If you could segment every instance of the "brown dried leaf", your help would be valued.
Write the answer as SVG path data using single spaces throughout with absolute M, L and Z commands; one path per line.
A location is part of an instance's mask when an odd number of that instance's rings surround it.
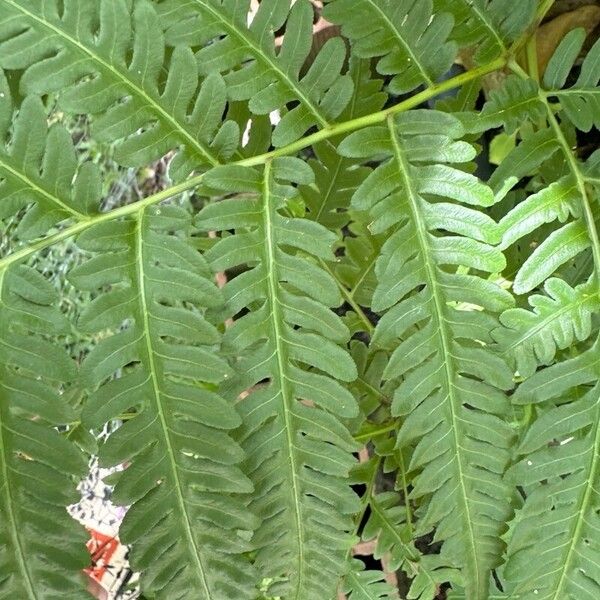
M 576 28 L 583 27 L 588 35 L 593 31 L 600 22 L 600 6 L 596 5 L 586 5 L 569 12 L 564 13 L 544 24 L 538 30 L 536 36 L 537 51 L 539 74 L 543 74 L 552 55 L 561 41 L 567 33 Z

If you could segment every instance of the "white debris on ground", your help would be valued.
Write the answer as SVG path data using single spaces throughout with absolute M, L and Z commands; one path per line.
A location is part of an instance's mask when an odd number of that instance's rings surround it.
M 139 597 L 140 593 L 137 586 L 138 574 L 131 570 L 128 559 L 128 547 L 120 543 L 118 536 L 120 525 L 127 511 L 126 507 L 116 505 L 111 501 L 112 487 L 103 482 L 106 477 L 122 469 L 122 466 L 110 469 L 99 468 L 97 458 L 90 460 L 90 469 L 87 477 L 79 484 L 78 489 L 81 495 L 81 501 L 66 508 L 70 515 L 85 526 L 90 534 L 88 545 L 91 557 L 91 568 L 85 571 L 90 580 L 90 591 L 100 600 L 133 600 Z M 106 427 L 101 436 L 104 438 L 109 434 Z

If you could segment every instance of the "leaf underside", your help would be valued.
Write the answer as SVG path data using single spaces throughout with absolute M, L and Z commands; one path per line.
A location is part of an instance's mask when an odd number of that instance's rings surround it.
M 370 600 L 451 598 L 579 600 L 600 598 L 600 460 L 600 249 L 599 218 L 600 158 L 593 133 L 600 125 L 600 46 L 582 28 L 566 32 L 542 73 L 535 63 L 535 33 L 551 2 L 495 0 L 261 0 L 0 0 L 0 600 L 88 599 L 86 532 L 67 515 L 92 457 L 103 467 L 117 467 L 111 501 L 128 509 L 119 531 L 144 597 L 168 600 Z M 112 434 L 97 437 L 108 423 Z

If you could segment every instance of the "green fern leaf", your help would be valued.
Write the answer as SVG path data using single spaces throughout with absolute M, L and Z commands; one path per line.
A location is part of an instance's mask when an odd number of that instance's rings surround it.
M 26 97 L 14 114 L 10 90 L 4 74 L 0 70 L 0 194 L 0 220 L 16 215 L 19 211 L 24 210 L 15 233 L 18 238 L 24 241 L 44 235 L 59 222 L 69 219 L 82 221 L 98 210 L 101 187 L 98 169 L 91 163 L 78 164 L 70 134 L 58 123 L 48 128 L 46 111 L 40 99 L 34 96 Z M 10 129 L 10 142 L 7 136 Z
M 76 481 L 86 472 L 86 454 L 98 454 L 101 466 L 123 466 L 111 480 L 114 501 L 129 508 L 120 530 L 145 597 L 160 600 L 330 600 L 343 593 L 351 600 L 393 600 L 405 586 L 408 600 L 432 600 L 440 594 L 469 600 L 595 598 L 600 594 L 598 469 L 600 408 L 600 240 L 596 194 L 600 189 L 600 151 L 588 156 L 591 127 L 600 125 L 598 94 L 600 41 L 576 67 L 585 37 L 581 29 L 566 34 L 539 82 L 532 39 L 552 0 L 525 0 L 299 0 L 0 0 L 0 598 L 35 600 L 88 597 L 80 570 L 89 562 L 83 531 L 72 524 L 64 507 L 76 499 Z M 155 194 L 104 212 L 99 201 L 123 166 Z M 489 168 L 479 147 L 463 140 L 486 142 L 502 126 L 514 145 L 485 184 L 473 175 Z M 55 254 L 44 250 L 71 239 L 64 252 L 78 257 L 60 301 L 45 273 Z M 406 575 L 397 587 L 353 557 L 357 539 L 373 541 L 375 560 Z M 71 358 L 72 313 L 86 344 L 79 369 Z M 482 86 L 494 72 L 500 82 L 477 113 Z M 121 425 L 97 444 L 94 432 L 117 419 Z M 139 169 L 159 159 L 161 169 L 153 183 Z M 323 36 L 315 26 L 320 10 L 331 25 Z M 84 290 L 83 306 L 70 306 L 70 293 Z M 458 48 L 467 71 L 452 75 Z M 162 189 L 164 163 L 175 185 Z
M 218 331 L 203 318 L 203 308 L 219 306 L 221 299 L 205 262 L 184 238 L 168 232 L 189 230 L 189 217 L 183 209 L 175 206 L 157 206 L 139 212 L 136 219 L 96 225 L 79 236 L 77 245 L 95 255 L 70 273 L 71 280 L 78 288 L 93 291 L 110 284 L 110 291 L 99 295 L 82 313 L 78 326 L 85 332 L 109 331 L 85 359 L 82 373 L 90 393 L 82 414 L 85 426 L 96 429 L 129 409 L 138 414 L 113 433 L 99 451 L 101 464 L 109 466 L 130 463 L 115 485 L 114 502 L 131 506 L 120 529 L 121 540 L 132 545 L 131 564 L 142 572 L 142 589 L 161 598 L 252 598 L 253 577 L 248 564 L 239 555 L 247 547 L 239 531 L 250 529 L 255 524 L 239 497 L 253 488 L 238 467 L 244 454 L 228 433 L 241 422 L 233 407 L 213 391 L 215 386 L 232 372 L 225 361 L 213 353 L 219 342 Z
M 518 449 L 520 460 L 508 470 L 507 477 L 526 491 L 526 500 L 508 545 L 508 562 L 502 574 L 512 596 L 525 599 L 578 600 L 584 598 L 596 598 L 600 592 L 600 574 L 597 563 L 597 532 L 600 527 L 598 512 L 600 506 L 599 485 L 600 406 L 599 365 L 600 345 L 597 341 L 589 350 L 581 355 L 538 372 L 521 385 L 514 398 L 519 405 L 532 403 L 542 411 L 525 435 Z
M 600 88 L 598 84 L 600 80 L 600 41 L 596 42 L 587 55 L 581 66 L 579 77 L 573 85 L 566 89 L 562 89 L 581 50 L 587 34 L 585 30 L 580 27 L 569 32 L 563 39 L 557 48 L 550 61 L 544 75 L 544 86 L 548 91 L 548 95 L 555 96 L 560 100 L 561 107 L 568 118 L 577 128 L 583 131 L 589 131 L 594 127 L 600 127 Z
M 465 113 L 461 118 L 468 131 L 478 133 L 493 128 L 503 126 L 507 133 L 511 134 L 526 121 L 535 121 L 546 115 L 546 108 L 539 95 L 539 86 L 531 79 L 524 79 L 514 74 L 508 76 L 501 87 L 491 91 L 488 100 L 479 114 Z
M 246 454 L 245 468 L 256 485 L 250 508 L 266 521 L 254 540 L 257 551 L 256 563 L 263 577 L 275 579 L 271 594 L 297 600 L 331 597 L 346 566 L 346 554 L 351 545 L 352 515 L 357 509 L 357 499 L 349 487 L 347 479 L 357 445 L 339 419 L 355 416 L 358 411 L 353 397 L 339 382 L 354 381 L 357 369 L 349 355 L 336 344 L 347 340 L 348 332 L 338 316 L 327 308 L 342 302 L 336 284 L 312 259 L 331 260 L 334 235 L 313 221 L 284 217 L 285 201 L 298 193 L 283 181 L 309 184 L 314 176 L 308 166 L 296 158 L 283 158 L 266 164 L 263 172 L 231 165 L 214 169 L 207 174 L 207 183 L 218 190 L 241 192 L 251 197 L 229 199 L 205 207 L 196 222 L 203 230 L 237 230 L 233 236 L 225 236 L 206 254 L 209 261 L 219 270 L 243 265 L 248 268 L 224 287 L 230 315 L 249 309 L 224 335 L 224 344 L 236 358 L 236 377 L 226 388 L 233 397 L 247 390 L 251 393 L 238 404 L 243 420 L 239 435 Z
M 464 130 L 453 116 L 433 111 L 413 111 L 388 120 L 388 127 L 373 127 L 350 135 L 339 147 L 341 154 L 369 158 L 374 155 L 388 157 L 358 188 L 354 201 L 357 208 L 371 209 L 373 231 L 391 229 L 375 269 L 380 282 L 373 299 L 374 310 L 388 310 L 377 326 L 373 342 L 400 339 L 383 376 L 403 379 L 394 395 L 393 414 L 406 416 L 397 441 L 402 448 L 417 443 L 409 469 L 417 472 L 411 498 L 423 502 L 419 532 L 424 533 L 437 524 L 437 539 L 445 539 L 443 554 L 464 569 L 465 586 L 472 599 L 487 597 L 489 569 L 497 565 L 503 519 L 510 515 L 507 499 L 510 494 L 500 477 L 507 462 L 511 433 L 501 417 L 508 406 L 502 391 L 512 388 L 512 375 L 502 361 L 497 361 L 481 342 L 488 343 L 496 321 L 489 312 L 497 312 L 510 305 L 510 296 L 491 282 L 474 275 L 452 273 L 459 264 L 490 273 L 503 269 L 504 257 L 488 244 L 498 241 L 497 225 L 487 216 L 458 202 L 479 206 L 491 205 L 494 200 L 491 190 L 466 173 L 439 163 L 469 161 L 475 154 L 470 145 L 457 140 Z M 470 302 L 484 308 L 486 312 L 458 310 L 451 303 Z M 495 506 L 493 514 L 484 508 L 491 500 Z M 451 497 L 453 510 L 442 508 Z M 453 199 L 455 203 L 433 199 Z
M 351 569 L 345 578 L 343 590 L 348 596 L 349 600 L 398 600 L 398 593 L 390 584 L 385 581 L 382 571 L 366 570 L 364 564 L 359 559 L 354 559 L 351 565 Z
M 471 114 L 463 114 L 461 118 L 470 130 L 480 131 L 503 124 L 509 132 L 519 126 L 519 120 L 547 120 L 550 126 L 529 136 L 510 153 L 490 181 L 496 191 L 525 175 L 529 169 L 538 167 L 560 149 L 562 156 L 555 157 L 554 168 L 559 167 L 558 178 L 519 204 L 504 216 L 500 224 L 503 233 L 502 248 L 507 248 L 546 224 L 558 221 L 565 224 L 561 227 L 544 233 L 544 241 L 535 240 L 535 250 L 529 254 L 515 276 L 513 288 L 518 295 L 530 292 L 567 263 L 591 248 L 595 263 L 600 264 L 600 245 L 584 177 L 586 167 L 573 156 L 564 132 L 546 99 L 533 80 L 519 75 L 511 75 L 486 104 L 480 114 L 481 119 Z M 555 80 L 561 80 L 565 71 L 562 67 L 554 66 Z M 555 169 L 549 177 L 558 176 Z
M 535 0 L 522 0 L 516 3 L 511 0 L 434 0 L 434 4 L 437 10 L 446 11 L 454 16 L 455 24 L 451 39 L 456 40 L 461 47 L 475 48 L 474 57 L 476 64 L 484 64 L 492 60 L 501 54 L 506 52 L 510 44 L 515 41 L 531 22 L 535 13 L 536 4 Z
M 297 0 L 291 9 L 289 0 L 266 0 L 261 2 L 252 23 L 248 25 L 249 0 L 195 0 L 185 3 L 175 0 L 168 0 L 158 6 L 166 31 L 167 42 L 176 46 L 183 44 L 200 48 L 196 53 L 198 68 L 203 75 L 218 72 L 224 74 L 228 96 L 232 100 L 249 100 L 249 107 L 254 114 L 263 115 L 283 108 L 288 102 L 297 101 L 298 105 L 285 112 L 273 132 L 272 143 L 278 147 L 294 142 L 313 126 L 324 128 L 339 116 L 350 100 L 352 93 L 352 81 L 349 76 L 340 74 L 346 59 L 346 46 L 340 37 L 333 38 L 327 41 L 305 74 L 300 73 L 311 50 L 313 10 L 309 0 Z M 279 53 L 275 51 L 274 34 L 285 22 L 286 32 Z
M 331 229 L 340 230 L 350 219 L 349 209 L 352 195 L 367 174 L 367 170 L 358 166 L 356 162 L 338 154 L 336 148 L 338 140 L 334 138 L 313 146 L 315 157 L 308 161 L 315 174 L 315 184 L 300 186 L 301 194 L 308 210 L 308 217 Z M 352 59 L 349 66 L 349 71 L 354 83 L 354 89 L 352 99 L 340 117 L 346 120 L 360 117 L 382 109 L 386 95 L 381 91 L 382 81 L 371 78 L 371 66 L 369 61 Z
M 432 86 L 438 78 L 448 70 L 456 56 L 456 45 L 446 40 L 453 26 L 453 19 L 449 14 L 441 12 L 434 13 L 432 0 L 423 0 L 416 2 L 409 0 L 328 0 L 324 10 L 324 18 L 342 27 L 342 34 L 351 41 L 353 54 L 364 59 L 378 58 L 377 70 L 381 75 L 392 75 L 389 85 L 390 91 L 395 94 L 410 92 L 420 85 Z
M 544 285 L 545 295 L 531 295 L 528 300 L 533 310 L 517 308 L 507 310 L 500 316 L 503 327 L 494 332 L 494 338 L 498 341 L 499 349 L 511 362 L 522 377 L 530 377 L 537 369 L 539 365 L 549 365 L 554 359 L 558 350 L 565 350 L 578 341 L 585 341 L 593 333 L 592 316 L 600 311 L 600 301 L 592 283 L 582 284 L 574 288 L 559 278 L 549 278 Z
M 84 591 L 82 570 L 90 561 L 85 545 L 85 531 L 73 522 L 64 507 L 78 500 L 75 484 L 87 471 L 87 461 L 79 449 L 70 441 L 56 431 L 55 427 L 75 421 L 76 416 L 62 394 L 65 385 L 72 381 L 76 374 L 74 363 L 66 353 L 48 340 L 48 336 L 62 335 L 70 331 L 69 322 L 55 307 L 56 294 L 51 284 L 35 269 L 21 264 L 0 272 L 0 597 L 30 600 L 57 600 L 66 596 L 75 599 L 92 598 Z
M 25 71 L 20 80 L 22 92 L 41 94 L 58 91 L 59 105 L 64 111 L 93 115 L 92 134 L 98 141 L 106 143 L 117 142 L 115 157 L 122 165 L 135 167 L 145 165 L 172 150 L 178 151 L 169 168 L 173 179 L 181 179 L 200 166 L 216 164 L 234 154 L 238 141 L 238 127 L 231 121 L 220 124 L 226 100 L 224 83 L 217 74 L 207 78 L 199 89 L 197 67 L 192 51 L 185 47 L 177 47 L 165 62 L 166 51 L 159 19 L 152 5 L 145 0 L 103 0 L 99 3 L 50 0 L 2 0 L 0 14 L 0 67 Z

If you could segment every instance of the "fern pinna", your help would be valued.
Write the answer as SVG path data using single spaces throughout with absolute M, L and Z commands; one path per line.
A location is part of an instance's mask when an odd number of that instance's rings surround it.
M 83 571 L 89 563 L 85 532 L 66 513 L 91 458 L 120 471 L 112 477 L 113 501 L 129 508 L 119 529 L 144 598 L 176 600 L 570 599 L 599 598 L 600 318 L 600 152 L 594 146 L 600 121 L 600 46 L 587 29 L 554 24 L 552 0 L 294 0 L 0 0 L 0 599 L 91 598 Z M 539 44 L 541 23 L 556 43 Z M 112 434 L 97 436 L 109 422 Z

